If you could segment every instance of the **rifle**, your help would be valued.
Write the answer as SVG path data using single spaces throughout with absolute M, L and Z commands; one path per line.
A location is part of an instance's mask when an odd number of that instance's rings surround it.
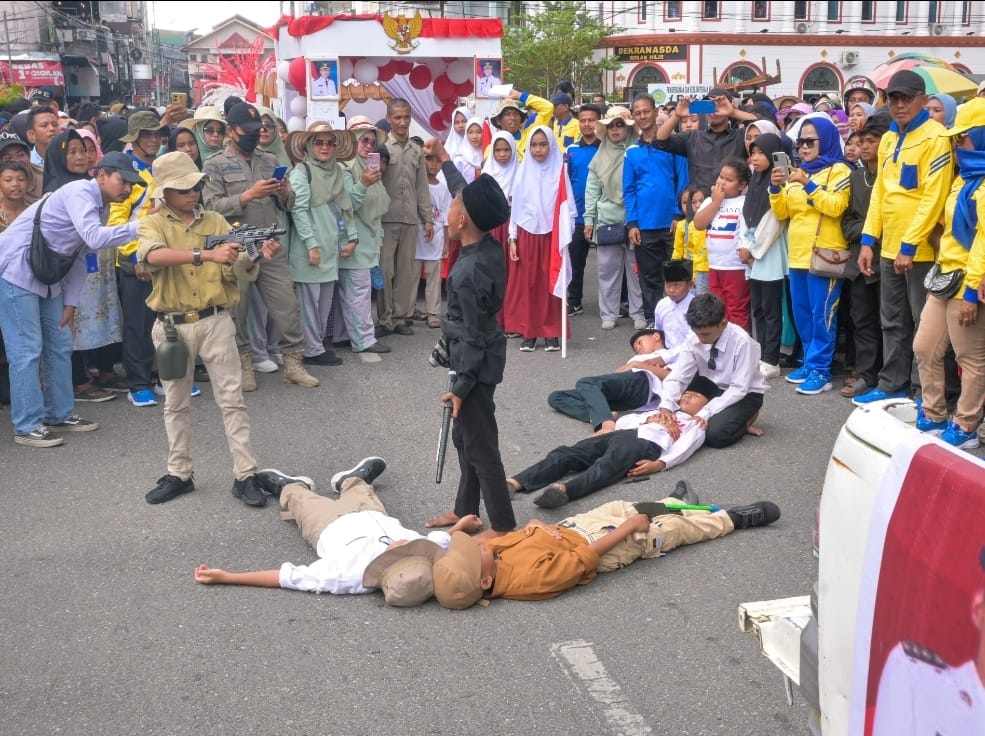
M 277 235 L 286 234 L 286 229 L 277 227 L 277 224 L 264 227 L 236 224 L 233 229 L 223 235 L 206 236 L 205 240 L 204 249 L 209 250 L 226 243 L 239 243 L 253 262 L 259 261 L 262 256 L 261 248 L 265 241 Z
M 446 455 L 447 445 L 452 418 L 453 407 L 451 402 L 449 401 L 444 403 L 442 413 L 442 420 L 439 434 L 436 459 L 436 473 L 435 480 L 436 484 L 440 484 L 442 480 L 443 470 Z M 456 375 L 455 371 L 449 369 L 447 391 L 451 391 Z

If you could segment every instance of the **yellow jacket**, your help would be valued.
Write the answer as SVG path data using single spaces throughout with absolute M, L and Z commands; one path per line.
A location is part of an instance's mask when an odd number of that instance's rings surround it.
M 151 206 L 150 193 L 153 187 L 153 176 L 150 166 L 137 159 L 134 159 L 139 167 L 139 175 L 147 182 L 146 186 L 134 185 L 130 195 L 124 202 L 111 204 L 107 225 L 112 226 L 143 219 L 146 215 Z M 119 247 L 117 261 L 133 261 L 140 241 L 136 239 Z
M 810 176 L 806 185 L 790 182 L 777 192 L 770 187 L 770 206 L 779 221 L 790 220 L 787 236 L 789 248 L 788 268 L 809 269 L 814 246 L 839 250 L 849 250 L 841 226 L 841 218 L 849 206 L 850 196 L 851 170 L 846 164 L 836 163 Z
M 531 121 L 529 116 L 520 131 L 516 147 L 518 161 L 522 161 L 525 154 L 530 136 L 535 128 L 539 126 L 551 127 L 554 107 L 548 100 L 528 93 L 522 93 L 519 103 L 536 113 L 536 118 Z M 483 154 L 483 159 L 487 160 L 492 154 L 492 144 L 488 144 Z M 579 123 L 575 117 L 574 122 L 576 130 Z M 561 146 L 562 153 L 566 146 Z M 575 140 L 579 137 L 576 133 Z M 556 126 L 554 127 L 557 135 Z
M 922 111 L 901 134 L 895 122 L 882 138 L 878 155 L 878 174 L 872 193 L 861 241 L 862 245 L 870 247 L 881 239 L 881 257 L 892 260 L 899 254 L 914 256 L 916 262 L 934 261 L 935 254 L 928 238 L 940 219 L 954 173 L 951 138 L 944 136 L 944 126 L 928 117 L 926 111 Z
M 958 175 L 954 180 L 944 208 L 946 215 L 945 228 L 940 240 L 940 245 L 937 259 L 941 272 L 945 273 L 957 269 L 966 270 L 963 288 L 956 293 L 954 298 L 974 303 L 978 303 L 977 290 L 985 273 L 985 185 L 980 186 L 972 196 L 975 201 L 978 215 L 978 227 L 970 250 L 966 250 L 954 236 L 952 230 L 953 214 L 958 195 L 966 182 Z
M 677 220 L 674 226 L 674 243 L 672 259 L 690 258 L 693 262 L 693 273 L 707 273 L 709 269 L 706 241 L 707 230 L 699 230 L 692 225 L 688 227 L 688 240 L 687 249 L 689 253 L 685 254 L 684 232 L 686 228 L 684 220 Z

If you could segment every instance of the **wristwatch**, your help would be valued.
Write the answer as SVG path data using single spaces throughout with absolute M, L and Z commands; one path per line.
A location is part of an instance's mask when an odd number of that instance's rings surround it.
M 202 266 L 202 257 L 200 248 L 195 248 L 192 250 L 193 260 L 193 266 Z

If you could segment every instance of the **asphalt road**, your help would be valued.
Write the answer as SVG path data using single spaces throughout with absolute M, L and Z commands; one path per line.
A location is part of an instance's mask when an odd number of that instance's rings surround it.
M 817 569 L 810 549 L 816 501 L 830 447 L 852 406 L 836 392 L 805 398 L 780 379 L 772 382 L 760 424 L 767 434 L 725 450 L 703 450 L 683 466 L 641 483 L 613 487 L 554 512 L 542 512 L 524 495 L 514 499 L 518 518 L 555 520 L 605 501 L 659 499 L 686 476 L 706 501 L 726 504 L 771 498 L 781 506 L 783 518 L 771 528 L 745 531 L 636 564 L 548 602 L 501 602 L 463 612 L 445 611 L 434 602 L 409 611 L 387 608 L 380 595 L 330 597 L 285 591 L 196 585 L 191 572 L 200 561 L 233 570 L 262 569 L 315 559 L 292 524 L 281 521 L 275 506 L 249 509 L 231 496 L 231 462 L 210 388 L 193 402 L 197 491 L 165 505 L 149 506 L 142 496 L 164 472 L 166 443 L 160 407 L 136 409 L 122 397 L 102 405 L 80 405 L 80 413 L 103 424 L 96 433 L 69 435 L 61 448 L 38 450 L 13 445 L 6 411 L 0 456 L 7 513 L 0 518 L 0 638 L 0 732 L 7 736 L 50 734 L 199 736 L 203 734 L 525 734 L 541 732 L 622 736 L 644 734 L 785 736 L 806 731 L 803 700 L 787 706 L 780 675 L 736 625 L 737 603 L 808 593 Z M 260 464 L 312 476 L 327 489 L 330 474 L 374 453 L 390 463 L 376 488 L 390 511 L 414 527 L 451 506 L 459 471 L 452 452 L 442 485 L 433 483 L 435 446 L 445 374 L 425 363 L 437 332 L 418 327 L 415 336 L 387 338 L 395 351 L 374 364 L 347 353 L 343 367 L 314 369 L 323 382 L 318 390 L 283 385 L 279 375 L 259 375 L 259 391 L 247 397 Z M 602 333 L 594 307 L 574 319 L 569 353 L 521 353 L 511 340 L 506 379 L 497 393 L 502 455 L 508 472 L 515 472 L 556 445 L 583 438 L 589 428 L 552 412 L 544 400 L 549 389 L 571 386 L 579 376 L 609 371 L 627 357 L 631 323 Z

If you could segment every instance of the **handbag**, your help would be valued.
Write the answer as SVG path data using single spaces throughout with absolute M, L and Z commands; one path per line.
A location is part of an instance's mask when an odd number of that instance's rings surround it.
M 813 275 L 823 278 L 834 279 L 845 279 L 847 265 L 851 257 L 850 251 L 819 247 L 815 245 L 813 248 L 809 272 Z
M 950 299 L 959 291 L 964 281 L 965 273 L 964 269 L 956 269 L 946 272 L 941 272 L 939 262 L 934 262 L 925 277 L 924 286 L 930 294 L 943 300 Z
M 40 224 L 42 209 L 48 194 L 39 203 L 33 221 L 33 229 L 29 255 L 29 264 L 34 277 L 44 285 L 49 286 L 59 283 L 68 273 L 74 264 L 78 256 L 85 247 L 85 243 L 72 254 L 64 254 L 54 251 L 43 235 Z
M 594 233 L 596 244 L 600 246 L 625 245 L 628 241 L 627 227 L 623 224 L 617 225 L 612 224 L 597 226 Z

